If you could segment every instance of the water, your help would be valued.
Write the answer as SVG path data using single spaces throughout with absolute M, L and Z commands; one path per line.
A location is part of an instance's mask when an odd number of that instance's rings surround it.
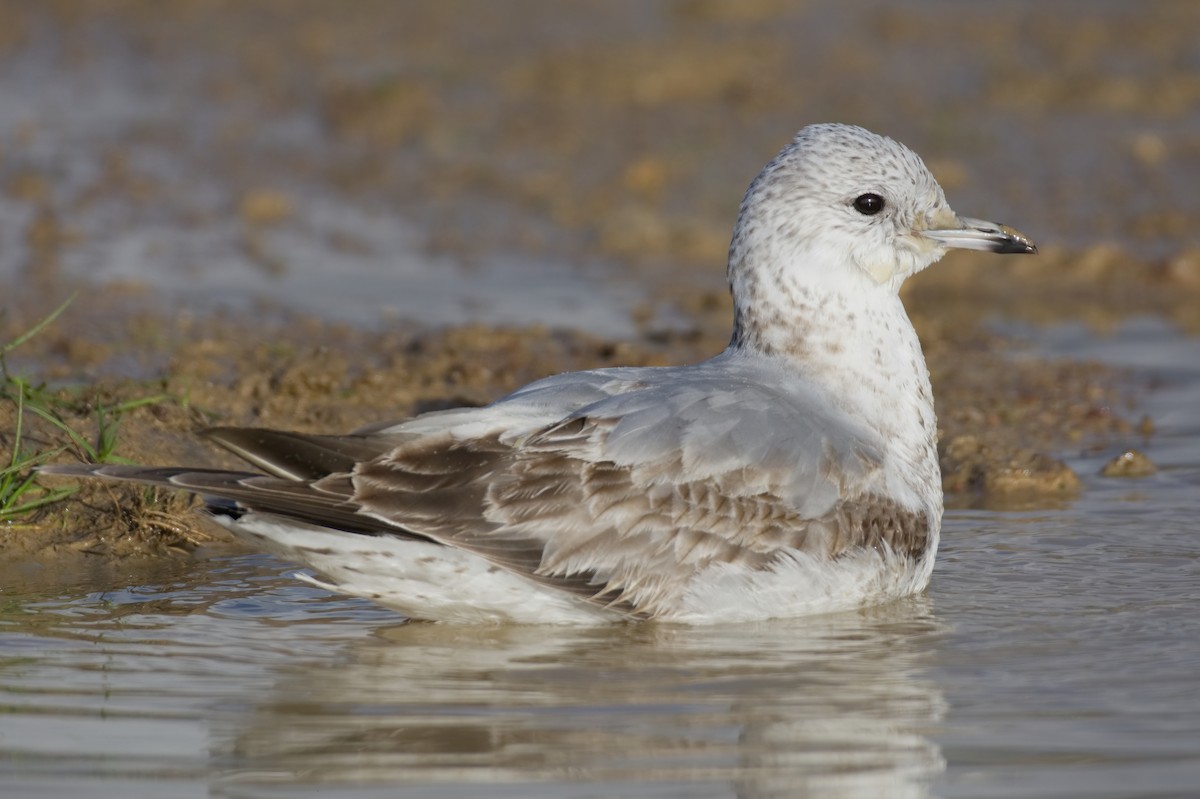
M 183 797 L 538 797 L 795 797 L 1162 797 L 1195 795 L 1200 779 L 1200 422 L 1200 343 L 1143 320 L 1104 340 L 1073 327 L 1041 335 L 1043 350 L 1080 357 L 1109 352 L 1151 374 L 1163 385 L 1143 403 L 1160 429 L 1145 448 L 1161 471 L 1137 482 L 1092 477 L 1115 449 L 1068 458 L 1088 484 L 1080 499 L 1060 509 L 1013 512 L 962 510 L 948 512 L 939 563 L 929 595 L 867 611 L 779 623 L 696 629 L 649 625 L 596 630 L 417 626 L 360 600 L 332 597 L 289 578 L 289 567 L 263 555 L 150 565 L 140 572 L 8 577 L 0 623 L 0 793 L 6 796 Z

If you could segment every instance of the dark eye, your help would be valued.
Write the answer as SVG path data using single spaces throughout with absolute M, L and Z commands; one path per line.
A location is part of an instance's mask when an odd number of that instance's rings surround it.
M 884 200 L 880 195 L 872 193 L 867 193 L 856 198 L 853 203 L 855 209 L 863 215 L 874 215 L 883 210 L 885 204 Z

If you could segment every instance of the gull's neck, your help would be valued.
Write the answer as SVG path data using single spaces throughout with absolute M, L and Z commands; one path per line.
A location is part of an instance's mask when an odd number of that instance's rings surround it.
M 806 271 L 806 277 L 816 277 L 803 285 L 785 275 L 730 270 L 735 304 L 735 326 L 730 351 L 770 358 L 824 392 L 832 403 L 879 433 L 889 459 L 897 460 L 898 471 L 923 502 L 933 501 L 930 493 L 935 485 L 940 499 L 940 479 L 936 451 L 936 423 L 928 372 L 917 335 L 895 290 L 872 283 L 867 275 L 859 279 L 848 266 L 840 265 L 838 270 Z

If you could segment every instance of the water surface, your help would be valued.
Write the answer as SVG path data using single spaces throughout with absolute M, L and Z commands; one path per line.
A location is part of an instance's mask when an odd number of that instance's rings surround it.
M 105 572 L 7 577 L 0 620 L 0 790 L 5 796 L 182 797 L 606 796 L 786 797 L 1162 797 L 1194 795 L 1200 780 L 1200 613 L 1200 342 L 1175 336 L 1161 324 L 1139 323 L 1106 340 L 1068 328 L 1041 337 L 1046 351 L 1083 357 L 1113 351 L 1162 384 L 1143 404 L 1160 429 L 1144 446 L 1161 471 L 1137 482 L 1093 477 L 1123 442 L 1069 459 L 1088 485 L 1080 499 L 1048 511 L 948 511 L 935 579 L 928 595 L 858 613 L 731 627 L 619 626 L 599 629 L 457 628 L 412 623 L 363 601 L 331 596 L 290 579 L 290 567 L 266 556 L 222 557 Z

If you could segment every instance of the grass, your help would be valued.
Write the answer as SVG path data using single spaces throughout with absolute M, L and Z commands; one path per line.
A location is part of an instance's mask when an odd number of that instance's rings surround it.
M 119 427 L 123 415 L 134 409 L 168 400 L 167 395 L 157 395 L 106 404 L 94 397 L 85 397 L 82 392 L 51 391 L 44 385 L 10 373 L 6 356 L 49 326 L 64 312 L 74 299 L 73 295 L 38 323 L 0 348 L 0 403 L 12 403 L 14 413 L 11 456 L 0 462 L 0 522 L 13 522 L 72 495 L 78 490 L 78 486 L 48 487 L 38 483 L 36 468 L 65 452 L 72 451 L 81 460 L 94 463 L 125 462 L 116 454 Z M 54 440 L 44 441 L 31 439 L 29 425 L 35 418 L 42 421 Z M 92 419 L 96 433 L 90 437 L 76 429 L 67 418 Z

